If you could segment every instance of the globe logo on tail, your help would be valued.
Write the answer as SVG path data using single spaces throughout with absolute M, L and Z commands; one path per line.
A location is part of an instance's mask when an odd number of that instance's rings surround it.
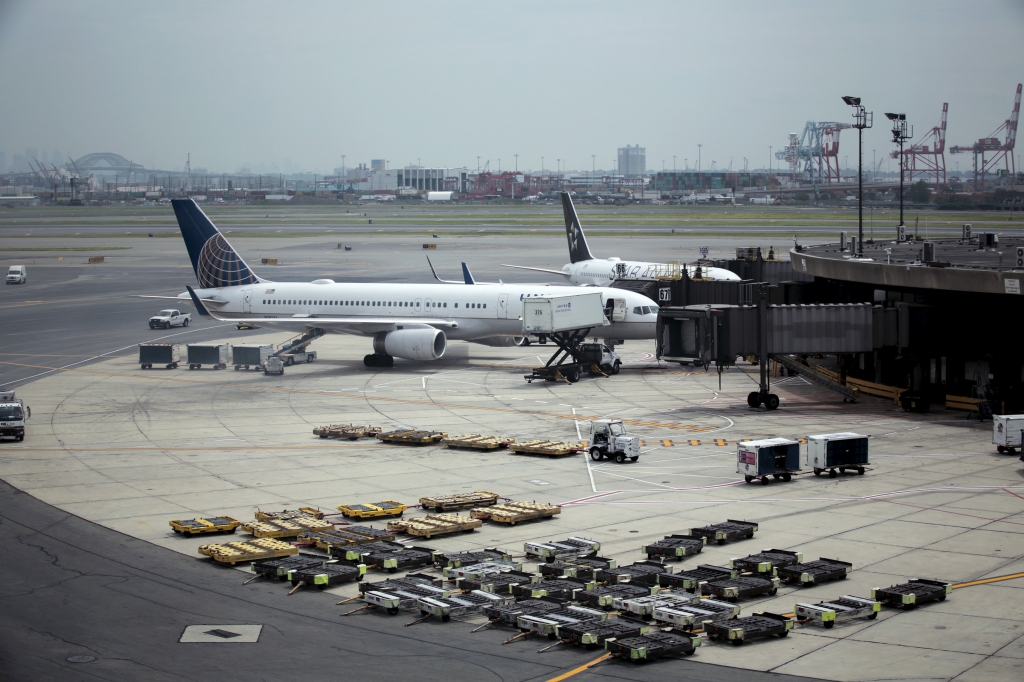
M 213 288 L 254 284 L 259 281 L 246 265 L 230 246 L 221 234 L 217 233 L 204 244 L 199 254 L 197 268 L 197 277 L 202 288 Z

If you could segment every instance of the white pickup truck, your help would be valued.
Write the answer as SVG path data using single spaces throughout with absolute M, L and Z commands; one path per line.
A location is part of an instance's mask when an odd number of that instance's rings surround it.
M 177 310 L 171 309 L 166 309 L 160 311 L 149 319 L 149 325 L 151 329 L 163 328 L 166 329 L 175 326 L 187 327 L 190 323 L 191 313 L 181 313 Z

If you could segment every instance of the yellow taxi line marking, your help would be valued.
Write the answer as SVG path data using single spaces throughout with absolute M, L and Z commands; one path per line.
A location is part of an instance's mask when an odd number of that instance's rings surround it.
M 547 682 L 560 682 L 576 675 L 603 661 L 608 659 L 611 655 L 610 653 L 606 653 L 598 658 L 558 676 L 549 679 Z

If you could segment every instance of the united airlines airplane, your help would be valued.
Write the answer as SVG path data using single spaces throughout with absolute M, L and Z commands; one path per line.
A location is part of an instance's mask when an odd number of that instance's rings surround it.
M 571 198 L 567 192 L 562 192 L 561 196 L 571 262 L 559 270 L 503 264 L 507 267 L 544 272 L 563 276 L 576 285 L 604 286 L 618 280 L 643 280 L 654 279 L 673 274 L 670 264 L 634 261 L 624 261 L 616 257 L 597 259 L 592 255 Z M 741 280 L 739 276 L 726 269 L 706 266 L 686 265 L 688 277 L 715 280 Z
M 329 279 L 318 279 L 308 283 L 272 282 L 257 276 L 192 199 L 176 199 L 171 202 L 200 287 L 179 295 L 176 300 L 192 301 L 199 313 L 223 321 L 252 323 L 257 326 L 300 333 L 313 329 L 372 338 L 374 354 L 365 356 L 364 363 L 372 367 L 391 366 L 394 357 L 422 361 L 437 360 L 444 355 L 448 338 L 495 346 L 524 345 L 521 316 L 523 299 L 531 297 L 581 294 L 579 287 L 520 284 L 499 284 L 487 286 L 448 284 L 339 283 Z M 601 339 L 651 339 L 655 336 L 658 307 L 652 300 L 638 293 L 612 288 L 601 288 L 602 301 L 608 313 L 608 323 L 591 331 L 590 336 Z

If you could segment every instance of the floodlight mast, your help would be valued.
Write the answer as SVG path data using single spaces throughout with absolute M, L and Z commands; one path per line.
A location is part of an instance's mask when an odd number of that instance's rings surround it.
M 893 142 L 899 145 L 900 149 L 900 216 L 899 227 L 904 227 L 904 155 L 903 150 L 905 141 L 913 138 L 913 127 L 911 126 L 908 134 L 906 115 L 902 113 L 885 113 L 886 117 L 892 122 L 893 126 L 892 128 Z
M 863 150 L 863 141 L 862 136 L 864 128 L 871 128 L 873 124 L 873 112 L 866 112 L 860 97 L 843 96 L 842 100 L 848 105 L 855 108 L 853 128 L 858 129 L 858 233 L 857 258 L 863 258 L 863 174 L 862 170 Z

